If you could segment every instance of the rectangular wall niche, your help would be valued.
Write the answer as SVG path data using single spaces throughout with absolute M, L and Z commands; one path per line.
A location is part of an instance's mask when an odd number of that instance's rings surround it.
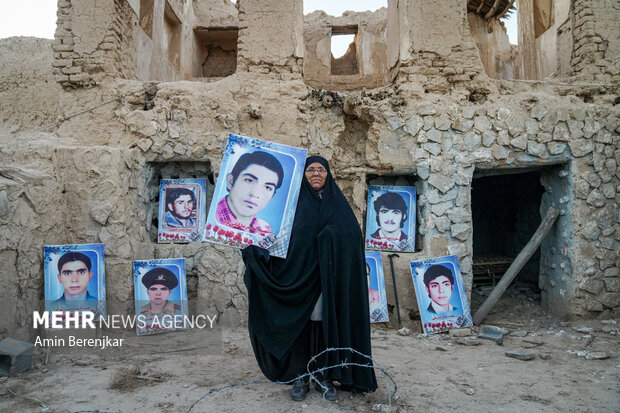
M 421 247 L 423 244 L 419 229 L 419 205 L 418 201 L 421 191 L 422 186 L 421 185 L 418 177 L 413 175 L 374 175 L 368 174 L 366 180 L 367 185 L 403 186 L 416 187 L 416 209 L 415 213 L 416 217 L 415 228 L 415 251 L 422 251 Z M 363 220 L 364 224 L 361 233 L 366 234 L 366 223 L 367 211 L 364 211 Z
M 351 41 L 345 54 L 340 57 L 336 58 L 332 52 L 331 58 L 331 75 L 355 75 L 359 74 L 358 61 L 357 41 L 358 25 L 350 25 L 348 26 L 336 26 L 332 27 L 331 36 L 331 50 L 334 51 L 333 43 L 338 40 L 337 37 L 350 38 L 353 36 Z
M 157 244 L 159 198 L 160 180 L 165 179 L 206 178 L 206 204 L 207 212 L 210 204 L 214 189 L 214 176 L 209 162 L 153 162 L 148 164 L 145 170 L 144 181 L 148 198 L 147 203 L 145 207 L 147 212 L 146 217 L 150 240 Z
M 178 70 L 180 69 L 181 39 L 181 35 L 182 23 L 168 2 L 166 0 L 164 15 L 164 27 L 166 36 L 165 36 L 167 43 L 167 51 L 168 59 L 173 66 Z
M 235 73 L 237 64 L 237 55 L 238 27 L 226 27 L 204 28 L 199 27 L 194 30 L 196 45 L 197 55 L 195 59 L 197 63 L 194 70 L 194 77 L 219 78 L 228 76 Z
M 153 18 L 154 4 L 154 0 L 140 0 L 139 19 L 139 25 L 150 38 L 152 38 L 153 26 Z
M 542 197 L 544 190 L 541 184 L 541 174 L 539 170 L 524 172 L 514 172 L 507 174 L 489 176 L 485 174 L 502 173 L 497 171 L 488 170 L 475 173 L 472 185 L 473 252 L 473 287 L 497 284 L 509 266 L 536 230 L 541 221 L 540 210 Z M 540 249 L 538 249 L 515 279 L 519 282 L 524 283 L 534 291 L 539 294 L 538 280 L 540 269 Z

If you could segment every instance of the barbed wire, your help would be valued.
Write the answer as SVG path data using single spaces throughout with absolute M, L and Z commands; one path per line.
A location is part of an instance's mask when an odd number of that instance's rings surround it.
M 386 391 L 388 398 L 388 408 L 391 408 L 393 399 L 397 391 L 397 384 L 388 372 L 382 367 L 370 356 L 362 353 L 350 347 L 344 348 L 328 348 L 315 355 L 309 360 L 306 368 L 307 372 L 287 381 L 276 381 L 277 384 L 291 384 L 298 380 L 301 380 L 307 377 L 313 379 L 323 390 L 322 396 L 324 401 L 343 410 L 354 412 L 356 411 L 348 407 L 331 402 L 326 399 L 327 388 L 317 379 L 315 375 L 334 368 L 354 366 L 359 367 L 374 369 L 381 371 L 386 379 Z M 360 355 L 368 360 L 367 364 L 353 362 L 349 362 L 345 360 L 336 364 L 319 368 L 311 371 L 310 367 L 322 354 L 334 351 L 348 351 Z M 233 383 L 218 387 L 213 387 L 190 405 L 186 413 L 190 413 L 197 404 L 210 395 L 217 392 L 231 388 L 256 384 L 268 384 L 273 382 L 263 379 L 258 379 L 239 383 Z M 390 392 L 388 379 L 392 382 L 393 390 Z

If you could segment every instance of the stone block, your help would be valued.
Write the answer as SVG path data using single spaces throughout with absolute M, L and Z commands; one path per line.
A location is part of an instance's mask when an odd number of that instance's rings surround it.
M 527 149 L 528 153 L 534 156 L 541 158 L 545 156 L 546 154 L 546 145 L 542 143 L 532 142 L 534 141 L 528 141 L 527 145 Z
M 620 290 L 620 279 L 616 277 L 609 277 L 604 279 L 605 289 L 608 292 L 619 292 Z
M 536 104 L 532 109 L 530 115 L 531 117 L 536 119 L 540 121 L 547 115 L 548 111 L 542 104 Z
M 604 282 L 595 278 L 588 278 L 587 280 L 582 283 L 581 283 L 580 287 L 581 289 L 593 294 L 596 295 L 602 290 L 604 286 Z
M 568 142 L 569 147 L 573 156 L 578 157 L 582 157 L 590 153 L 594 150 L 594 144 L 591 140 L 581 139 Z
M 417 104 L 416 110 L 417 114 L 421 116 L 424 116 L 433 115 L 437 112 L 433 105 L 428 103 L 422 103 L 418 105 Z
M 601 207 L 605 205 L 606 203 L 605 198 L 598 189 L 593 189 L 590 193 L 587 198 L 586 201 L 589 205 L 592 205 L 597 207 Z
M 7 193 L 5 190 L 1 190 L 3 191 L 0 191 L 0 218 L 9 214 L 10 210 L 9 206 L 10 206 L 8 198 Z
M 604 277 L 608 278 L 611 277 L 620 277 L 620 267 L 611 267 L 604 270 Z
M 443 135 L 439 130 L 435 128 L 431 128 L 426 134 L 428 140 L 439 143 L 441 143 Z
M 522 135 L 516 138 L 515 138 L 510 141 L 510 145 L 514 147 L 519 149 L 524 150 L 527 148 L 527 137 L 526 135 Z
M 467 223 L 461 223 L 459 224 L 453 224 L 450 228 L 452 236 L 459 240 L 464 241 L 466 241 L 468 237 L 471 230 L 471 226 Z
M 445 114 L 441 115 L 435 119 L 435 128 L 441 131 L 445 131 L 449 129 L 451 125 L 451 123 L 450 118 Z
M 587 311 L 600 312 L 604 310 L 603 305 L 592 296 L 588 294 L 586 294 L 585 298 L 584 296 L 585 306 Z
M 484 132 L 490 130 L 492 125 L 488 118 L 485 116 L 476 116 L 474 119 L 474 128 L 480 132 Z
M 558 155 L 564 153 L 568 147 L 565 143 L 548 142 L 547 146 L 548 150 L 551 155 Z
M 468 149 L 473 150 L 479 146 L 481 142 L 482 138 L 481 137 L 478 133 L 472 132 L 470 132 L 465 135 L 463 139 L 465 145 Z
M 583 137 L 584 135 L 583 131 L 584 123 L 583 121 L 572 120 L 568 120 L 567 123 L 570 132 L 570 136 L 574 139 L 577 139 Z
M 473 121 L 460 118 L 458 118 L 453 122 L 452 127 L 455 130 L 463 133 L 468 131 L 473 127 L 474 123 Z
M 507 122 L 508 132 L 514 137 L 516 137 L 522 133 L 524 129 L 524 127 L 523 122 L 519 119 L 512 119 Z
M 455 183 L 453 178 L 437 174 L 434 174 L 429 177 L 428 182 L 430 185 L 436 188 L 443 193 L 445 193 L 453 187 L 454 187 Z
M 482 135 L 482 144 L 486 147 L 490 147 L 495 143 L 496 137 L 496 132 L 495 132 L 491 130 L 486 130 Z

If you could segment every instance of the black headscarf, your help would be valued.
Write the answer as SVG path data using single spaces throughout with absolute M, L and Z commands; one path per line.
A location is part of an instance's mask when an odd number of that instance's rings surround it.
M 304 177 L 302 183 L 286 259 L 270 257 L 267 251 L 254 246 L 243 249 L 243 258 L 246 264 L 245 283 L 248 290 L 249 306 L 249 331 L 256 358 L 264 374 L 271 380 L 290 380 L 303 371 L 310 356 L 306 336 L 310 315 L 319 296 L 323 292 L 322 324 L 327 348 L 349 347 L 367 355 L 371 355 L 367 281 L 366 276 L 363 239 L 359 225 L 350 206 L 334 180 L 327 161 L 319 156 L 311 156 L 306 161 L 306 166 L 318 161 L 327 171 L 327 178 L 320 197 Z M 361 367 L 339 367 L 328 371 L 329 378 L 340 382 L 344 390 L 373 391 L 377 386 L 373 369 Z M 349 351 L 327 353 L 327 366 L 346 361 L 367 365 L 368 360 Z

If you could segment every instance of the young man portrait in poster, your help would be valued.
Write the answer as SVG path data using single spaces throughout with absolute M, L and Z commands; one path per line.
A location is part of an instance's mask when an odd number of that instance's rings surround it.
M 193 216 L 196 205 L 196 198 L 194 193 L 191 189 L 180 187 L 173 187 L 165 189 L 166 197 L 166 209 L 164 221 L 166 226 L 174 228 L 181 228 L 196 227 L 196 220 Z
M 243 154 L 238 160 L 231 171 L 226 177 L 226 188 L 229 193 L 219 201 L 215 215 L 216 220 L 220 224 L 243 230 L 247 230 L 252 233 L 268 234 L 272 232 L 271 225 L 266 221 L 256 216 L 269 202 L 273 197 L 276 191 L 282 184 L 284 173 L 281 163 L 277 158 L 267 152 L 255 151 L 255 152 Z
M 87 287 L 93 275 L 92 268 L 92 264 L 90 258 L 84 254 L 79 252 L 67 252 L 59 258 L 57 266 L 58 270 L 57 279 L 62 286 L 64 291 L 60 298 L 56 301 L 77 300 L 96 300 L 98 299 L 88 293 Z
M 150 302 L 141 308 L 141 314 L 147 316 L 165 314 L 175 314 L 181 310 L 181 306 L 167 300 L 173 290 L 179 283 L 175 274 L 167 268 L 154 268 L 145 273 L 141 280 L 143 285 L 146 287 Z
M 430 313 L 434 313 L 438 314 L 451 312 L 457 309 L 450 303 L 450 301 L 454 286 L 454 278 L 451 270 L 443 265 L 436 264 L 430 266 L 426 271 L 423 278 L 427 293 L 431 301 L 427 309 Z
M 389 240 L 398 244 L 406 242 L 407 238 L 407 234 L 402 229 L 408 216 L 407 211 L 407 206 L 402 196 L 395 192 L 386 192 L 377 198 L 374 203 L 374 207 L 376 214 L 376 222 L 379 227 L 371 236 L 373 239 L 384 240 Z

